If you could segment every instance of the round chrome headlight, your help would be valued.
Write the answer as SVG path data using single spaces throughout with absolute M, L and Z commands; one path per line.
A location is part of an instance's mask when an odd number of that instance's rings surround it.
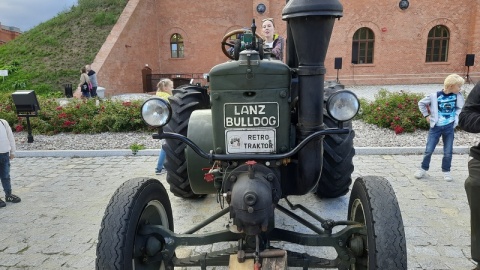
M 156 97 L 154 97 L 149 99 L 144 102 L 141 108 L 141 114 L 144 121 L 150 126 L 156 127 L 160 127 L 166 125 L 170 120 L 172 113 L 171 107 L 169 103 L 163 99 Z
M 326 104 L 328 114 L 333 118 L 338 121 L 342 121 L 342 122 L 350 120 L 358 113 L 360 105 L 359 100 L 353 92 L 346 90 L 342 90 L 332 94 L 328 99 Z

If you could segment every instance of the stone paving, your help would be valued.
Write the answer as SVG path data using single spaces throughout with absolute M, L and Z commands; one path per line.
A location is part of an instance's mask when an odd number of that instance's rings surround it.
M 23 199 L 19 204 L 9 204 L 0 211 L 0 269 L 94 269 L 95 254 L 98 232 L 104 210 L 112 194 L 120 184 L 131 178 L 142 176 L 159 178 L 166 186 L 165 176 L 155 176 L 153 172 L 157 160 L 157 156 L 113 156 L 80 158 L 58 157 L 33 157 L 17 158 L 12 161 L 12 181 L 14 192 Z M 403 217 L 406 232 L 408 255 L 408 269 L 472 269 L 474 265 L 470 258 L 470 237 L 469 212 L 463 183 L 467 175 L 467 155 L 455 154 L 453 160 L 453 182 L 444 182 L 440 167 L 441 155 L 433 155 L 429 177 L 420 180 L 414 179 L 413 174 L 421 159 L 421 155 L 357 155 L 354 159 L 355 168 L 354 178 L 364 175 L 377 175 L 386 177 L 391 183 L 397 195 Z M 215 197 L 211 195 L 200 201 L 184 200 L 171 195 L 176 232 L 182 232 L 211 213 L 219 210 Z M 342 219 L 346 217 L 349 196 L 327 200 L 321 200 L 312 195 L 290 197 L 293 203 L 301 203 L 321 214 L 324 218 Z M 277 214 L 277 223 L 295 229 L 293 222 L 281 214 Z M 193 250 L 186 249 L 181 253 L 200 252 L 212 247 L 201 247 Z M 220 219 L 211 226 L 220 227 L 226 223 L 226 219 Z

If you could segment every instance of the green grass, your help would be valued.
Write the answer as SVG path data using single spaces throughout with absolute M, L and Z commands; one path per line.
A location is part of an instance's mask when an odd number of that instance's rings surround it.
M 0 81 L 0 93 L 10 93 L 20 89 L 34 90 L 39 95 L 63 96 L 64 84 L 78 84 L 81 67 L 92 62 L 123 10 L 128 0 L 79 0 L 78 5 L 62 12 L 53 18 L 24 33 L 16 39 L 0 47 L 0 70 L 8 70 L 9 75 Z

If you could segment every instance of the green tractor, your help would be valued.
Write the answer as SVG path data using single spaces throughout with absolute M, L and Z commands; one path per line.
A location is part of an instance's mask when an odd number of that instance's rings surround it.
M 289 0 L 283 11 L 283 19 L 287 21 L 288 37 L 287 64 L 269 57 L 269 53 L 256 33 L 255 20 L 250 29 L 230 32 L 222 40 L 222 50 L 231 60 L 213 67 L 209 74 L 209 88 L 192 85 L 186 85 L 176 89 L 168 102 L 155 97 L 145 101 L 142 107 L 142 117 L 147 124 L 159 129 L 154 138 L 165 140 L 167 179 L 171 192 L 176 196 L 187 199 L 195 199 L 210 195 L 218 197 L 218 213 L 181 234 L 174 233 L 174 221 L 169 195 L 160 180 L 149 178 L 130 179 L 117 189 L 107 207 L 102 221 L 97 248 L 96 269 L 172 269 L 176 267 L 195 267 L 228 266 L 232 255 L 237 255 L 237 263 L 253 260 L 255 269 L 268 268 L 265 259 L 280 258 L 290 267 L 353 269 L 407 269 L 407 256 L 405 235 L 400 209 L 393 189 L 385 178 L 377 176 L 364 176 L 355 180 L 351 189 L 346 220 L 335 221 L 323 218 L 303 205 L 293 205 L 287 196 L 300 196 L 313 193 L 322 198 L 334 198 L 348 194 L 352 181 L 354 147 L 351 120 L 359 111 L 359 101 L 353 92 L 337 87 L 324 87 L 324 61 L 335 20 L 343 15 L 343 8 L 338 0 Z M 337 255 L 333 260 L 308 254 L 275 248 L 273 242 L 283 242 L 306 246 L 335 248 Z M 231 243 L 229 248 L 195 256 L 177 257 L 176 249 L 180 247 L 209 245 L 224 242 Z M 275 214 L 278 210 L 308 228 L 312 234 L 283 229 L 275 225 Z M 196 232 L 220 217 L 228 214 L 230 222 L 223 230 L 201 234 Z M 309 222 L 292 211 L 300 210 L 317 222 Z M 227 39 L 237 33 L 241 38 L 231 42 Z M 283 199 L 290 209 L 278 204 Z

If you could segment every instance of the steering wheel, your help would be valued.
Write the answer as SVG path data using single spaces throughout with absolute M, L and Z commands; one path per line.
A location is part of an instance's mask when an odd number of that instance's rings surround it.
M 235 41 L 229 40 L 232 35 L 244 34 L 246 30 L 244 29 L 238 29 L 227 33 L 223 38 L 221 43 L 222 47 L 222 51 L 224 55 L 233 60 L 238 60 L 239 58 L 239 54 L 241 45 L 241 41 L 238 39 L 233 40 Z M 259 53 L 261 54 L 261 58 L 263 58 L 263 41 L 262 39 L 259 35 L 255 33 L 255 35 L 257 39 L 257 45 L 259 49 Z M 233 49 L 233 55 L 232 55 L 228 52 L 227 47 L 229 47 L 228 49 L 234 48 Z

